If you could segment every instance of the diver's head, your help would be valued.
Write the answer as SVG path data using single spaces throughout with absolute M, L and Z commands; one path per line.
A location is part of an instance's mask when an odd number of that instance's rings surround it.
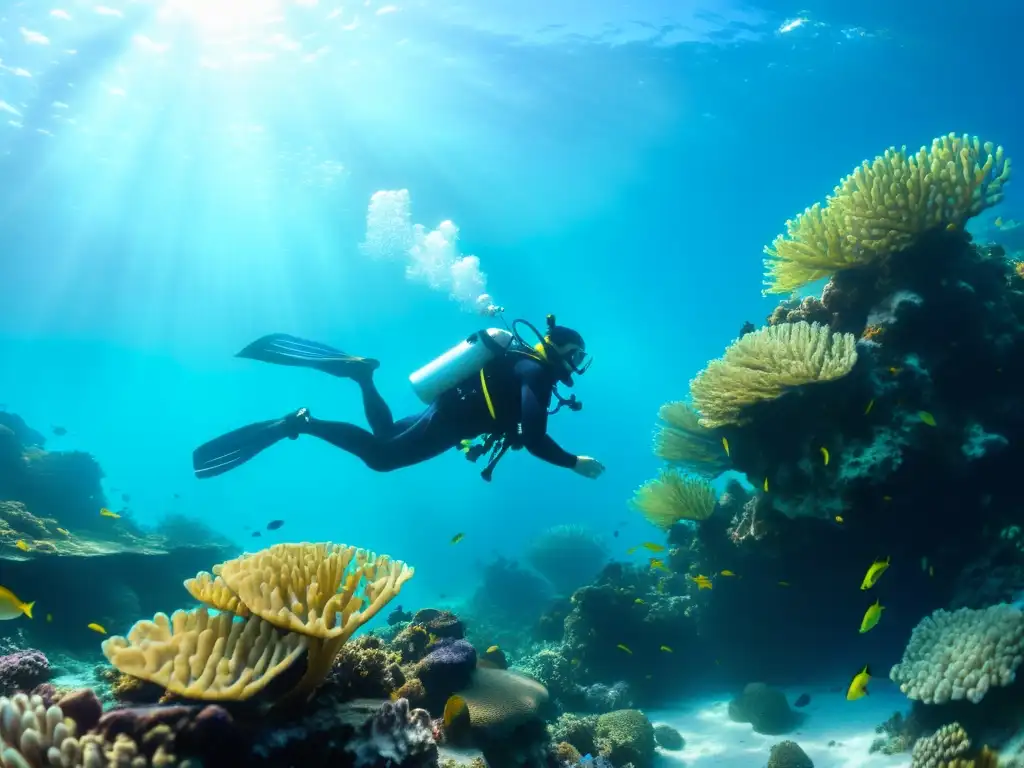
M 554 315 L 547 315 L 547 332 L 544 338 L 544 344 L 548 352 L 547 356 L 550 361 L 564 370 L 559 372 L 559 378 L 568 385 L 572 385 L 571 374 L 583 375 L 592 364 L 592 358 L 587 355 L 585 341 L 579 332 L 569 327 L 556 324 Z

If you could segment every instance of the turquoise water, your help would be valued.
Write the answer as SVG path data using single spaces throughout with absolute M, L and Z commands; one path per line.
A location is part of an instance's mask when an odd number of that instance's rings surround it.
M 554 523 L 587 523 L 622 549 L 651 537 L 625 501 L 659 466 L 649 447 L 658 405 L 686 395 L 689 378 L 736 336 L 744 319 L 759 322 L 775 303 L 761 298 L 761 248 L 862 160 L 895 143 L 917 147 L 948 131 L 973 133 L 1015 149 L 1024 143 L 1012 91 L 1023 72 L 1017 52 L 1022 11 L 1008 0 L 986 4 L 965 18 L 919 2 L 812 5 L 716 3 L 460 3 L 195 2 L 112 2 L 102 5 L 5 3 L 0 18 L 0 255 L 0 401 L 35 426 L 67 428 L 50 446 L 92 451 L 139 521 L 154 522 L 171 509 L 195 516 L 247 546 L 251 527 L 282 517 L 285 527 L 260 541 L 329 539 L 368 546 L 410 561 L 419 571 L 400 601 L 415 606 L 472 592 L 476 570 L 496 553 L 517 559 L 533 536 Z M 583 332 L 596 363 L 575 389 L 586 408 L 557 416 L 550 431 L 570 452 L 595 456 L 609 469 L 595 482 L 519 454 L 505 458 L 490 486 L 456 453 L 392 474 L 372 474 L 356 460 L 310 438 L 278 446 L 231 474 L 199 483 L 188 462 L 194 446 L 231 428 L 307 406 L 319 417 L 363 422 L 356 386 L 315 374 L 232 358 L 241 347 L 266 332 L 289 332 L 383 360 L 377 381 L 398 416 L 418 410 L 407 375 L 488 321 L 407 272 L 407 259 L 374 259 L 362 250 L 371 194 L 407 188 L 412 221 L 432 230 L 447 219 L 458 225 L 460 254 L 478 256 L 488 292 L 514 316 L 540 323 L 548 312 Z

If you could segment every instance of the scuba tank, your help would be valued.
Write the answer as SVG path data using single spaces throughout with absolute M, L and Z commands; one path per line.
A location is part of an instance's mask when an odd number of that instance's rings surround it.
M 455 387 L 469 377 L 479 372 L 485 365 L 510 348 L 515 340 L 514 334 L 506 329 L 491 328 L 477 332 L 411 374 L 409 380 L 416 395 L 426 404 L 431 404 L 443 393 Z

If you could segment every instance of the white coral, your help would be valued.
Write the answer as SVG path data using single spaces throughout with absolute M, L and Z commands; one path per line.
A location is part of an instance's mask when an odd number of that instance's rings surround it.
M 890 677 L 909 698 L 929 704 L 965 699 L 978 703 L 991 687 L 1006 686 L 1014 681 L 1016 670 L 1024 658 L 1024 612 L 1010 605 L 1001 604 L 980 610 L 962 608 L 952 612 L 940 609 L 924 619 L 914 629 L 901 661 L 891 669 Z

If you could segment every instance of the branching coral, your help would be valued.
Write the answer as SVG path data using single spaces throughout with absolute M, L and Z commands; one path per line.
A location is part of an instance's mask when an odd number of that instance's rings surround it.
M 714 478 L 729 469 L 730 463 L 724 449 L 721 436 L 699 424 L 699 415 L 688 403 L 677 401 L 662 405 L 658 414 L 661 422 L 655 433 L 655 454 L 666 461 L 706 477 Z
M 710 428 L 744 423 L 743 410 L 754 404 L 775 399 L 794 387 L 838 379 L 849 373 L 857 361 L 856 340 L 852 334 L 831 333 L 827 326 L 799 322 L 766 327 L 744 335 L 729 346 L 722 358 L 712 361 L 690 384 L 692 398 L 702 426 Z
M 260 552 L 244 555 L 214 568 L 214 575 L 202 573 L 185 585 L 194 596 L 222 612 L 212 617 L 206 608 L 156 615 L 153 621 L 139 621 L 125 637 L 114 636 L 103 642 L 103 651 L 112 665 L 125 673 L 161 685 L 172 693 L 194 699 L 244 700 L 257 693 L 305 653 L 307 657 L 305 673 L 292 695 L 309 695 L 324 679 L 342 645 L 394 597 L 414 572 L 404 563 L 343 544 L 278 544 Z
M 715 491 L 704 479 L 684 475 L 674 468 L 667 468 L 660 471 L 658 477 L 647 482 L 635 492 L 632 504 L 651 524 L 666 531 L 682 520 L 701 521 L 707 519 L 714 512 L 716 501 Z
M 871 163 L 866 161 L 836 187 L 824 206 L 816 204 L 786 224 L 787 233 L 776 238 L 771 247 L 766 247 L 766 294 L 790 293 L 804 285 L 845 269 L 864 265 L 906 248 L 923 232 L 940 226 L 962 228 L 968 219 L 1000 201 L 1010 176 L 1010 162 L 1002 148 L 966 135 L 950 134 L 933 140 L 930 148 L 923 147 L 915 154 L 908 155 L 905 146 L 898 150 L 893 146 Z
M 951 612 L 940 609 L 924 619 L 914 629 L 901 661 L 891 669 L 890 677 L 908 697 L 929 704 L 965 699 L 975 703 L 980 702 L 991 686 L 1008 686 L 1013 680 L 1024 655 L 1024 613 L 1006 603 L 981 610 L 964 608 Z

